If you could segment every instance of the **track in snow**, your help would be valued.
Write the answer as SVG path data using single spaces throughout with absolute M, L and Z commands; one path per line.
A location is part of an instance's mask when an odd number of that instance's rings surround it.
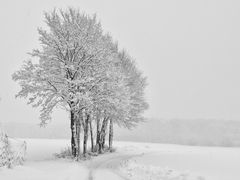
M 97 180 L 108 179 L 106 178 L 113 180 L 128 180 L 127 178 L 121 175 L 117 169 L 119 167 L 120 163 L 126 160 L 130 159 L 134 157 L 140 156 L 143 154 L 126 154 L 115 153 L 111 154 L 106 154 L 96 158 L 97 159 L 93 159 L 88 165 L 89 171 L 88 180 Z

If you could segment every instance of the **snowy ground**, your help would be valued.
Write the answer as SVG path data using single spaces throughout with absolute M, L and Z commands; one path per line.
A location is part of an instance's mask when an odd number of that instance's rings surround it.
M 71 160 L 55 159 L 53 154 L 68 146 L 69 140 L 27 139 L 27 160 L 23 166 L 17 166 L 12 169 L 0 168 L 0 179 L 7 180 L 48 180 L 52 179 L 61 180 L 107 180 L 105 179 L 116 180 L 126 179 L 131 180 L 163 180 L 240 180 L 240 173 L 239 169 L 240 165 L 240 148 L 203 147 L 196 147 L 176 145 L 157 144 L 145 143 L 117 142 L 114 144 L 117 150 L 115 153 L 105 154 L 84 162 L 72 162 Z

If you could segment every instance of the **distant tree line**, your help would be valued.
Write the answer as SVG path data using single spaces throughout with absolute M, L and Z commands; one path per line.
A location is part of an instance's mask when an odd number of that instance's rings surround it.
M 32 59 L 25 62 L 20 70 L 14 73 L 12 77 L 14 81 L 18 82 L 21 88 L 16 97 L 24 98 L 28 99 L 28 103 L 35 107 L 41 107 L 40 113 L 41 125 L 47 124 L 51 118 L 51 114 L 55 107 L 60 107 L 70 112 L 71 146 L 72 156 L 76 157 L 85 156 L 89 150 L 87 150 L 87 143 L 90 135 L 91 148 L 91 152 L 102 153 L 109 148 L 112 152 L 113 132 L 113 124 L 129 128 L 133 126 L 144 119 L 142 115 L 148 106 L 144 98 L 144 90 L 146 86 L 146 79 L 136 66 L 134 61 L 126 51 L 119 49 L 117 42 L 113 40 L 110 34 L 104 32 L 100 23 L 97 19 L 95 15 L 91 16 L 83 13 L 76 9 L 70 8 L 66 10 L 55 10 L 49 13 L 45 13 L 45 21 L 48 27 L 47 31 L 41 28 L 38 29 L 41 48 L 33 50 L 30 54 Z M 107 136 L 109 141 L 107 149 L 106 143 Z M 81 150 L 80 143 L 84 144 Z

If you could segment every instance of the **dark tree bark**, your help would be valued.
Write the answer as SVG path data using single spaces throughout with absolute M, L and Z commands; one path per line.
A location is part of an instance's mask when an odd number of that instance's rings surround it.
M 91 142 L 91 152 L 95 151 L 94 150 L 94 143 L 93 136 L 92 123 L 91 118 L 89 121 L 90 130 Z
M 102 145 L 102 150 L 106 149 L 105 148 L 105 144 L 106 134 L 106 129 L 105 129 L 102 135 L 102 143 L 101 147 Z M 107 128 L 107 126 L 104 127 Z
M 77 156 L 79 159 L 81 152 L 80 140 L 81 126 L 81 121 L 80 123 L 81 119 L 81 115 L 77 120 L 76 127 L 76 134 L 77 138 L 76 136 L 77 140 Z
M 109 149 L 111 153 L 113 149 L 112 150 L 113 138 L 113 121 L 114 120 L 110 119 L 109 130 Z
M 84 124 L 85 124 L 84 130 L 84 134 L 83 149 L 83 153 L 84 157 L 86 157 L 87 147 L 88 133 L 88 129 L 89 121 L 88 123 L 89 119 L 89 115 L 87 115 L 86 119 Z
M 96 137 L 96 146 L 95 151 L 98 152 L 99 152 L 100 138 L 100 120 L 97 116 L 97 121 L 96 119 L 97 123 L 96 121 L 97 127 L 96 132 L 97 130 Z
M 102 123 L 102 125 L 100 133 L 99 148 L 99 153 L 102 153 L 104 149 L 105 144 L 105 140 L 107 125 L 108 119 L 109 118 L 105 117 Z
M 71 127 L 70 125 L 71 131 L 71 144 L 72 156 L 75 157 L 76 157 L 77 150 L 76 147 L 76 123 L 74 115 L 74 113 L 72 110 L 70 113 L 71 123 Z

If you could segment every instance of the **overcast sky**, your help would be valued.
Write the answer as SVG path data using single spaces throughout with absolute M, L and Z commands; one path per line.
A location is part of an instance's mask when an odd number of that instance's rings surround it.
M 14 95 L 19 90 L 19 86 L 11 80 L 11 74 L 20 67 L 24 60 L 30 58 L 26 53 L 39 46 L 37 28 L 44 26 L 43 11 L 51 10 L 55 7 L 65 8 L 69 6 L 79 8 L 89 14 L 96 13 L 101 20 L 104 30 L 110 32 L 114 38 L 119 41 L 120 46 L 126 48 L 131 55 L 135 58 L 138 66 L 148 78 L 148 85 L 146 96 L 150 106 L 149 110 L 144 114 L 148 117 L 171 118 L 204 118 L 227 119 L 240 119 L 240 0 L 138 0 L 95 0 L 64 0 L 45 0 L 37 1 L 29 0 L 13 1 L 9 0 L 1 2 L 0 11 L 0 62 L 0 80 L 1 84 L 0 91 L 0 114 L 0 121 L 38 122 L 39 112 L 26 105 L 24 100 L 15 99 Z M 54 121 L 66 121 L 64 114 L 57 111 L 54 116 Z

